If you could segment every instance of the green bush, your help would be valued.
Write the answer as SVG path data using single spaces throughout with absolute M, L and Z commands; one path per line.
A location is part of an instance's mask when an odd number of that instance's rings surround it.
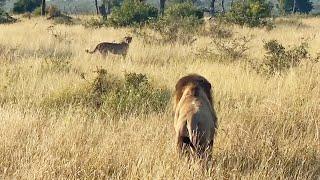
M 18 0 L 18 1 L 14 3 L 13 11 L 14 13 L 18 13 L 31 12 L 38 7 L 41 6 L 41 0 Z
M 33 15 L 37 16 L 41 16 L 41 9 L 43 9 L 39 6 L 40 7 L 35 8 L 33 12 L 32 11 Z
M 145 23 L 151 19 L 157 18 L 158 14 L 158 10 L 156 8 L 142 2 L 133 0 L 125 0 L 121 6 L 114 9 L 113 10 L 109 18 L 108 19 L 108 24 L 115 27 L 127 26 L 144 24 Z
M 104 96 L 104 104 L 103 109 L 110 109 L 110 108 L 119 114 L 138 113 L 158 112 L 162 112 L 165 110 L 170 97 L 170 92 L 163 90 L 154 88 L 149 84 L 148 79 L 144 74 L 129 73 L 125 75 L 125 80 L 124 84 L 114 91 Z
M 200 33 L 204 36 L 208 36 L 212 38 L 229 38 L 233 36 L 232 28 L 222 21 L 221 21 L 218 19 L 217 21 L 213 21 L 213 22 L 209 24 L 209 28 L 204 28 L 204 30 Z
M 164 43 L 170 43 L 179 42 L 183 44 L 189 44 L 195 41 L 194 36 L 197 32 L 203 23 L 203 18 L 202 20 L 203 15 L 201 11 L 196 8 L 196 7 L 189 3 L 180 3 L 178 4 L 174 4 L 164 11 L 164 16 L 160 18 L 157 22 L 153 23 L 151 28 L 160 34 Z
M 168 104 L 170 98 L 170 94 L 168 90 L 152 87 L 146 75 L 134 73 L 129 73 L 125 74 L 125 79 L 122 81 L 110 74 L 104 69 L 97 69 L 97 75 L 93 82 L 89 84 L 83 85 L 78 88 L 66 89 L 57 93 L 52 94 L 40 102 L 40 106 L 44 109 L 49 111 L 54 110 L 60 110 L 69 109 L 66 107 L 75 106 L 85 107 L 94 109 L 96 112 L 104 114 L 106 113 L 111 116 L 157 112 L 164 112 Z M 83 74 L 82 78 L 86 79 Z
M 164 14 L 166 18 L 181 18 L 190 17 L 192 16 L 198 19 L 204 18 L 203 17 L 203 12 L 193 5 L 194 4 L 188 3 L 179 3 L 171 6 L 167 9 L 166 9 Z
M 83 22 L 83 26 L 86 28 L 100 28 L 104 26 L 105 26 L 105 22 L 103 18 L 103 17 L 99 19 L 95 18 L 91 17 L 93 18 L 88 19 L 90 20 L 86 20 Z
M 242 25 L 246 25 L 250 27 L 269 26 L 270 26 L 270 23 L 266 18 L 271 16 L 271 5 L 264 0 L 250 0 L 246 1 L 238 1 L 232 4 L 230 11 L 226 13 L 225 17 L 227 21 L 232 23 Z
M 17 21 L 18 20 L 14 18 L 10 16 L 10 15 L 0 8 L 0 24 L 11 23 L 13 23 Z
M 61 14 L 62 15 L 53 18 L 54 22 L 54 24 L 58 24 L 73 25 L 74 23 L 73 18 L 67 15 Z
M 269 74 L 281 73 L 293 67 L 295 67 L 299 65 L 301 61 L 302 61 L 310 58 L 309 54 L 307 50 L 307 43 L 303 43 L 298 46 L 292 48 L 288 50 L 284 49 L 286 48 L 276 40 L 272 40 L 265 43 L 264 47 L 267 52 L 264 58 L 264 71 L 265 71 Z
M 167 43 L 172 43 L 179 42 L 183 44 L 188 44 L 192 43 L 195 39 L 194 36 L 199 28 L 203 21 L 198 19 L 194 16 L 190 16 L 190 17 L 177 18 L 165 17 L 159 20 L 155 23 L 153 24 L 152 28 L 161 35 L 162 41 L 162 42 Z
M 251 40 L 253 38 L 244 36 L 243 37 L 239 37 L 221 38 L 214 38 L 213 37 L 212 42 L 219 54 L 222 59 L 226 61 L 226 60 L 233 61 L 238 60 L 244 56 L 246 51 L 249 49 L 248 44 Z

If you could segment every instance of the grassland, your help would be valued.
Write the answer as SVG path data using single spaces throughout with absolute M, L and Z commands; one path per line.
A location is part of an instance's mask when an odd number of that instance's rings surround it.
M 260 62 L 264 57 L 263 40 L 275 39 L 287 46 L 297 45 L 304 39 L 308 39 L 310 55 L 314 56 L 320 51 L 320 18 L 299 19 L 299 23 L 279 23 L 275 29 L 269 32 L 263 29 L 232 27 L 237 36 L 252 36 L 246 58 L 241 58 L 234 62 L 225 62 L 217 61 L 215 56 L 205 58 L 197 55 L 197 50 L 208 46 L 208 38 L 200 37 L 193 45 L 144 45 L 142 39 L 134 37 L 127 57 L 110 56 L 104 59 L 97 55 L 86 54 L 85 49 L 94 47 L 98 42 L 119 40 L 129 33 L 129 29 L 86 29 L 80 25 L 67 26 L 55 24 L 53 30 L 47 30 L 51 23 L 41 18 L 37 18 L 8 25 L 0 25 L 0 179 L 98 179 L 102 178 L 111 179 L 320 179 L 320 64 L 304 62 L 284 75 L 268 77 L 257 73 L 247 64 L 247 59 Z M 102 110 L 91 106 L 85 97 L 97 76 L 97 67 L 106 69 L 113 77 L 123 80 L 125 72 L 146 73 L 152 86 L 171 91 L 179 78 L 189 73 L 198 73 L 206 77 L 213 84 L 215 107 L 219 120 L 219 127 L 214 146 L 213 154 L 214 160 L 211 168 L 205 171 L 199 163 L 178 158 L 175 152 L 173 122 L 170 105 L 162 111 L 153 111 L 142 113 L 129 113 L 113 116 L 115 110 L 106 108 Z

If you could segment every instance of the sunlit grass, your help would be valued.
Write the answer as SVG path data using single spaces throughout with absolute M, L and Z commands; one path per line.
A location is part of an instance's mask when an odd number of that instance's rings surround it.
M 128 29 L 86 29 L 80 25 L 69 26 L 55 25 L 53 31 L 49 31 L 50 22 L 37 18 L 9 25 L 0 25 L 0 178 L 55 179 L 61 178 L 74 179 L 78 178 L 83 179 L 103 178 L 114 179 L 236 179 L 320 179 L 320 63 L 303 63 L 282 76 L 266 77 L 253 71 L 246 63 L 246 59 L 233 63 L 219 63 L 215 58 L 203 59 L 196 55 L 197 49 L 208 45 L 208 39 L 201 37 L 191 46 L 177 45 L 144 45 L 142 40 L 134 37 L 127 57 L 109 56 L 104 59 L 97 55 L 86 54 L 84 49 L 93 48 L 98 42 L 119 40 L 130 33 Z M 149 111 L 145 113 L 125 113 L 121 116 L 112 116 L 114 109 L 91 107 L 86 98 L 97 75 L 96 69 L 104 68 L 112 76 L 120 80 L 124 80 L 124 74 L 132 72 L 146 74 L 152 87 L 171 90 L 180 77 L 189 73 L 198 73 L 206 77 L 213 85 L 214 102 L 219 120 L 219 126 L 213 152 L 213 166 L 205 171 L 199 162 L 189 162 L 185 159 L 179 159 L 175 151 L 174 140 L 173 118 L 170 108 L 160 111 Z M 314 56 L 320 51 L 320 18 L 307 18 L 298 21 L 308 26 L 299 27 L 294 24 L 289 26 L 283 23 L 270 32 L 263 29 L 232 27 L 237 36 L 253 35 L 247 57 L 260 62 L 264 57 L 263 40 L 275 39 L 287 46 L 297 45 L 304 39 L 308 39 L 310 55 Z M 58 34 L 59 38 L 55 37 L 52 33 Z

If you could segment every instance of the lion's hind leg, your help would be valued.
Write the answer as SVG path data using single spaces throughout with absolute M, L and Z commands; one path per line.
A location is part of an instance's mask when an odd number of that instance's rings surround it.
M 189 136 L 187 127 L 186 122 L 182 122 L 184 123 L 181 123 L 177 132 L 176 141 L 177 148 L 178 152 L 180 155 L 185 154 L 189 154 L 194 152 L 195 150 L 195 148 L 191 141 Z

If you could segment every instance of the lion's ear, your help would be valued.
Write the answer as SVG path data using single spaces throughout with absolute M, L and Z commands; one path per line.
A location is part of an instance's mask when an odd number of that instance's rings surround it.
M 212 88 L 213 90 L 211 83 L 207 82 L 208 89 L 210 90 Z
M 207 80 L 202 80 L 202 83 L 205 89 L 210 91 L 212 87 L 210 82 L 206 81 Z

